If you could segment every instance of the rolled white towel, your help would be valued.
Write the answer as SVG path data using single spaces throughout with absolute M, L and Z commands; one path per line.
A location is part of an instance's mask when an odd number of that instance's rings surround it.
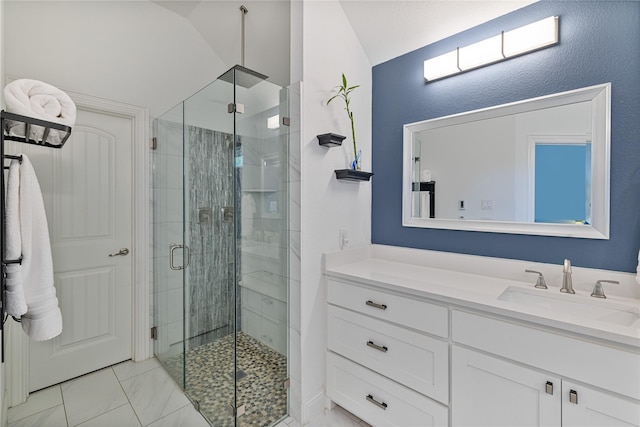
M 76 116 L 76 105 L 67 94 L 54 86 L 37 80 L 27 79 L 20 79 L 11 82 L 4 87 L 4 95 L 7 111 L 12 113 L 57 123 L 71 127 L 75 124 Z M 37 126 L 31 126 L 30 135 L 25 135 L 25 126 L 21 123 L 8 121 L 8 130 L 10 134 L 25 137 L 36 140 L 42 140 L 44 128 Z M 59 144 L 66 133 L 62 133 L 52 129 L 46 141 L 53 144 Z
M 5 213 L 5 229 L 6 233 L 5 242 L 5 259 L 10 260 L 16 260 L 21 257 L 22 247 L 20 216 L 20 200 L 19 195 L 20 173 L 20 162 L 17 160 L 12 160 L 10 164 L 7 180 L 6 202 Z M 24 293 L 22 273 L 22 266 L 19 264 L 8 264 L 5 269 L 6 273 L 6 286 L 5 291 L 6 313 L 13 316 L 19 317 L 27 312 L 27 306 Z

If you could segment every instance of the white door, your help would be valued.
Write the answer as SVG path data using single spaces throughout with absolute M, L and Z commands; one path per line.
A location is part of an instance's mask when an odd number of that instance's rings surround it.
M 511 363 L 473 351 L 453 346 L 452 351 L 452 398 L 451 396 L 452 426 L 520 427 L 535 426 L 561 426 L 561 383 L 559 378 L 550 376 L 538 371 Z M 551 384 L 547 393 L 547 382 Z
M 640 406 L 638 402 L 584 386 L 574 384 L 563 380 L 562 387 L 563 400 L 562 405 L 562 427 L 623 427 L 640 426 Z
M 124 249 L 132 251 L 132 160 L 133 119 L 79 108 L 76 122 L 70 139 L 61 150 L 34 148 L 34 166 L 42 188 L 49 224 L 54 265 L 55 285 L 63 319 L 63 333 L 52 340 L 40 343 L 31 341 L 29 367 L 29 390 L 34 391 L 130 358 L 132 354 L 132 255 L 108 256 Z

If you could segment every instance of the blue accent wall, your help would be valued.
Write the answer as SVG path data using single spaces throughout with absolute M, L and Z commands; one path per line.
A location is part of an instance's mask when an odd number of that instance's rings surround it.
M 372 140 L 372 167 L 375 175 L 372 179 L 372 243 L 552 263 L 561 264 L 564 258 L 569 258 L 577 266 L 633 272 L 636 268 L 638 250 L 640 246 L 640 1 L 541 1 L 509 14 L 373 67 Z M 611 187 L 611 224 L 609 240 L 600 240 L 402 227 L 401 211 L 402 183 L 402 128 L 403 124 L 598 84 L 612 82 Z M 424 60 L 510 29 L 553 15 L 560 16 L 560 43 L 552 47 L 435 82 L 425 83 L 423 76 Z

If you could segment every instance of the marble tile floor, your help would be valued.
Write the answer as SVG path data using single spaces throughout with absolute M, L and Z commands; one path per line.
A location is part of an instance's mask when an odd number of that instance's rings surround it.
M 9 409 L 8 414 L 9 427 L 142 427 L 208 427 L 209 425 L 193 407 L 182 391 L 154 358 L 138 363 L 127 361 L 45 389 L 32 393 L 25 403 Z
M 208 427 L 209 425 L 193 406 L 157 360 L 155 358 L 136 363 L 129 361 L 32 393 L 25 403 L 9 409 L 8 413 L 9 427 L 147 427 Z M 368 427 L 370 426 L 337 405 L 333 411 L 325 411 L 306 425 L 312 427 Z M 300 427 L 299 423 L 289 416 L 276 427 Z

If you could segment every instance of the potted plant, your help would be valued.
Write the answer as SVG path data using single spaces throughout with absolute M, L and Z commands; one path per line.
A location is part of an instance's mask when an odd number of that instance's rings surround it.
M 333 89 L 338 92 L 327 101 L 327 105 L 336 98 L 343 98 L 345 105 L 345 109 L 350 120 L 352 136 L 354 157 L 351 167 L 354 170 L 360 170 L 360 166 L 361 150 L 357 151 L 355 132 L 353 112 L 350 109 L 350 93 L 361 85 L 357 85 L 349 87 L 344 73 L 342 73 L 342 84 Z

